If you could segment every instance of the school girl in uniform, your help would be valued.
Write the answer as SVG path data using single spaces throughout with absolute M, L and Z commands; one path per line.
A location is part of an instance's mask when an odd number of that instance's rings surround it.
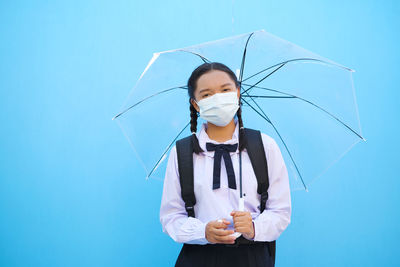
M 201 266 L 241 266 L 274 266 L 274 261 L 268 248 L 268 243 L 277 239 L 288 226 L 291 216 L 291 197 L 287 170 L 279 148 L 274 139 L 265 134 L 261 133 L 268 169 L 269 182 L 268 197 L 264 210 L 260 214 L 260 196 L 257 192 L 257 180 L 247 152 L 241 145 L 244 135 L 240 104 L 240 86 L 235 74 L 224 64 L 214 62 L 202 64 L 193 71 L 188 81 L 188 89 L 190 105 L 191 127 L 193 146 L 193 179 L 196 202 L 194 209 L 195 218 L 189 216 L 182 198 L 176 146 L 171 149 L 166 170 L 160 212 L 160 219 L 163 231 L 175 241 L 183 244 L 175 265 L 192 267 Z M 245 196 L 244 211 L 238 211 L 239 195 L 239 154 L 241 150 L 242 189 Z M 225 156 L 216 156 L 216 146 L 224 146 Z M 198 115 L 207 121 L 197 130 L 197 119 Z M 239 238 L 232 235 L 235 231 L 242 234 Z

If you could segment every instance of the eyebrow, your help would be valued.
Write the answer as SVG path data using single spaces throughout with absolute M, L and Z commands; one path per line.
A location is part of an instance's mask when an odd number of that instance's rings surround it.
M 234 85 L 231 83 L 226 83 L 220 86 L 221 88 L 228 85 Z M 201 93 L 203 92 L 211 89 L 208 88 L 204 88 L 206 89 L 202 89 L 198 92 Z

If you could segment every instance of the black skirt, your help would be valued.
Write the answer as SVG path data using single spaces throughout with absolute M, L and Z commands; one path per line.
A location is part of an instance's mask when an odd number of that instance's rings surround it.
M 260 242 L 259 243 L 243 244 L 236 246 L 221 244 L 210 244 L 202 245 L 184 244 L 176 261 L 175 267 L 222 267 L 226 266 L 233 267 L 244 267 L 248 266 L 255 267 L 273 267 L 274 265 L 273 260 L 269 252 L 268 243 Z

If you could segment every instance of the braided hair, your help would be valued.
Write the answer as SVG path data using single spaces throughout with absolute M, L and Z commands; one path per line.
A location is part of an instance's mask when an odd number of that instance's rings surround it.
M 193 149 L 196 154 L 204 151 L 200 147 L 198 139 L 196 135 L 197 127 L 197 119 L 199 114 L 195 108 L 192 104 L 191 99 L 195 99 L 194 94 L 197 85 L 197 81 L 200 77 L 202 75 L 212 70 L 216 70 L 223 71 L 229 75 L 234 82 L 236 87 L 240 87 L 240 84 L 236 76 L 232 70 L 224 64 L 216 62 L 209 63 L 204 63 L 196 68 L 192 73 L 189 79 L 187 84 L 189 97 L 190 113 L 191 120 L 190 121 L 190 129 L 192 133 L 192 137 Z M 242 117 L 242 112 L 241 108 L 242 104 L 240 99 L 239 104 L 239 108 L 236 113 L 238 119 L 239 127 L 239 151 L 241 151 L 245 148 L 245 144 L 244 131 Z

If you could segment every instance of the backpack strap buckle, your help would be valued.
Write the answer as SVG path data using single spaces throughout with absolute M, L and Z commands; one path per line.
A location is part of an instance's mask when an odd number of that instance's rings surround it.
M 268 195 L 268 191 L 265 191 L 261 193 L 260 213 L 261 212 L 263 212 L 266 206 L 266 202 L 267 202 L 269 196 Z
M 185 208 L 187 212 L 189 217 L 195 217 L 194 210 L 194 205 L 188 204 L 185 203 Z

